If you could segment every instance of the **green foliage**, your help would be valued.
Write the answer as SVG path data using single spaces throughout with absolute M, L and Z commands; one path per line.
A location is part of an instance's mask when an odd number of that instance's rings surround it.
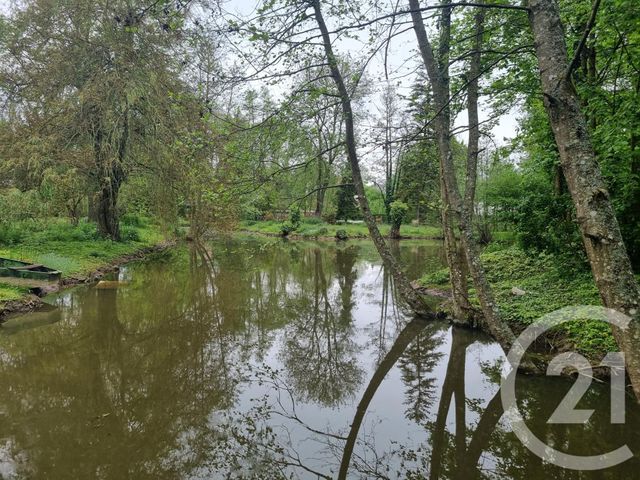
M 140 236 L 137 229 L 133 226 L 128 225 L 124 225 L 121 229 L 121 235 L 122 241 L 127 242 L 140 242 Z
M 246 205 L 246 204 L 241 207 L 241 218 L 244 220 L 250 220 L 257 221 L 262 219 L 264 214 L 260 209 L 253 205 Z
M 23 192 L 14 187 L 4 191 L 0 191 L 0 225 L 6 224 L 12 222 L 42 217 L 44 213 L 43 204 L 38 192 L 34 190 L 30 190 Z
M 337 203 L 336 219 L 341 220 L 350 220 L 359 218 L 360 214 L 355 198 L 356 195 L 355 188 L 352 184 L 352 179 L 350 169 L 345 169 L 342 178 L 341 183 L 343 186 L 339 188 L 338 192 Z
M 127 213 L 129 214 L 122 215 L 120 221 L 123 226 L 136 227 L 144 227 L 148 223 L 146 219 L 140 215 L 132 213 Z
M 57 214 L 61 213 L 68 216 L 73 224 L 77 224 L 81 215 L 82 205 L 83 201 L 86 197 L 88 188 L 86 178 L 75 168 L 58 167 L 45 169 L 42 182 L 40 186 L 41 197 L 53 207 L 53 213 Z
M 449 284 L 450 280 L 449 275 L 449 270 L 445 268 L 430 273 L 423 276 L 419 281 L 421 285 L 429 287 L 436 287 L 445 289 L 449 288 Z
M 370 208 L 371 212 L 374 216 L 381 217 L 385 216 L 385 200 L 383 194 L 377 187 L 365 186 L 365 194 L 369 203 Z
M 335 234 L 335 238 L 339 240 L 347 240 L 349 237 L 347 231 L 343 229 L 338 229 Z
M 512 247 L 504 250 L 486 253 L 481 256 L 488 279 L 493 288 L 501 316 L 506 320 L 515 331 L 520 331 L 546 314 L 570 305 L 600 305 L 601 301 L 590 271 L 583 265 L 576 265 L 572 259 L 545 253 L 528 253 L 519 248 Z M 587 321 L 562 325 L 555 331 L 551 333 L 550 342 L 555 341 L 558 348 L 574 348 L 591 358 L 595 358 L 615 348 L 615 342 L 607 325 L 597 321 Z M 427 275 L 419 280 L 422 285 L 440 288 L 448 288 L 448 270 L 444 269 Z M 525 290 L 525 294 L 521 296 L 513 295 L 512 291 L 513 287 Z
M 302 223 L 310 225 L 319 225 L 323 223 L 323 219 L 318 217 L 312 216 L 314 217 L 305 217 L 302 221 Z
M 312 226 L 304 226 L 299 228 L 296 232 L 296 234 L 305 237 L 312 237 L 314 238 L 326 236 L 328 233 L 328 228 L 323 226 L 316 225 Z
M 23 241 L 26 232 L 20 228 L 18 224 L 14 223 L 8 223 L 4 224 L 0 223 L 0 244 L 9 245 L 15 245 Z
M 280 234 L 285 237 L 289 235 L 290 233 L 294 232 L 296 228 L 292 223 L 287 221 L 280 225 Z
M 299 206 L 296 206 L 290 210 L 290 222 L 294 229 L 296 229 L 300 226 L 301 220 L 301 212 Z
M 395 201 L 390 204 L 390 220 L 392 227 L 399 229 L 402 224 L 406 218 L 409 208 L 409 207 L 406 203 L 399 201 Z
M 333 225 L 336 223 L 337 219 L 337 213 L 334 211 L 328 211 L 330 212 L 325 212 L 322 216 L 323 221 L 329 224 Z

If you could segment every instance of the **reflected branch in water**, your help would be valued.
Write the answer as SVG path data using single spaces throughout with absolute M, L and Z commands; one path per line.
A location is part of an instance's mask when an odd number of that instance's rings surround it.
M 347 476 L 353 452 L 361 425 L 369 405 L 380 385 L 388 373 L 400 358 L 413 339 L 428 327 L 433 327 L 434 324 L 425 323 L 423 320 L 416 319 L 412 321 L 401 331 L 393 345 L 379 364 L 368 385 L 357 407 L 351 426 L 343 452 L 338 477 L 339 480 L 345 480 Z

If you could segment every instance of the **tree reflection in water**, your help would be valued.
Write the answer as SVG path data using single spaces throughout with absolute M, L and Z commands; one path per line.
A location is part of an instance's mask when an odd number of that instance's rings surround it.
M 372 247 L 364 242 L 343 245 L 249 239 L 217 241 L 213 244 L 174 251 L 131 268 L 131 283 L 118 291 L 82 287 L 58 296 L 59 311 L 45 312 L 0 331 L 0 478 L 136 478 L 399 478 L 466 479 L 483 478 L 544 479 L 633 478 L 639 467 L 637 458 L 608 472 L 584 473 L 565 471 L 541 462 L 515 439 L 504 419 L 498 391 L 501 352 L 477 332 L 450 328 L 445 323 L 413 321 L 395 307 L 391 278 L 382 269 Z M 608 389 L 592 389 L 578 408 L 597 408 L 597 414 L 589 424 L 574 429 L 545 423 L 572 383 L 541 378 L 521 378 L 518 384 L 523 410 L 532 430 L 541 438 L 568 452 L 585 454 L 609 450 L 625 443 L 638 452 L 638 408 L 628 404 L 627 425 L 608 426 Z M 424 262 L 435 268 L 440 248 L 409 243 L 394 247 L 405 264 Z

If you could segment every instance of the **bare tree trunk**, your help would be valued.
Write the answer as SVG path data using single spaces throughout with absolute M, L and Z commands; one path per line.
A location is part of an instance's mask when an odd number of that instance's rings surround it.
M 328 166 L 325 168 L 323 160 L 320 158 L 318 161 L 318 167 L 317 186 L 318 190 L 316 193 L 316 203 L 314 215 L 317 217 L 321 217 L 323 212 L 324 206 L 324 202 L 326 194 L 326 189 L 328 185 Z
M 420 8 L 420 0 L 410 0 L 411 15 L 419 47 L 433 90 L 434 103 L 437 114 L 434 122 L 440 155 L 442 179 L 446 195 L 444 198 L 445 208 L 451 208 L 451 213 L 457 217 L 461 235 L 460 239 L 467 266 L 472 277 L 482 309 L 485 326 L 505 350 L 509 349 L 515 340 L 514 334 L 505 322 L 499 316 L 491 288 L 486 278 L 472 230 L 473 204 L 477 170 L 477 140 L 478 136 L 477 99 L 477 77 L 479 73 L 479 47 L 473 62 L 477 71 L 475 89 L 472 93 L 474 111 L 470 112 L 470 121 L 475 113 L 475 148 L 467 161 L 472 170 L 467 173 L 467 185 L 464 205 L 458 190 L 454 165 L 450 145 L 450 118 L 449 107 L 448 51 L 450 39 L 450 7 L 443 8 L 440 45 L 442 67 L 438 66 L 433 50 L 427 36 Z M 481 28 L 476 37 L 476 44 L 481 46 L 483 17 L 480 13 L 475 24 Z M 454 275 L 459 273 L 451 270 L 452 285 L 455 294 Z M 448 233 L 445 227 L 445 239 Z M 468 315 L 463 321 L 469 321 Z M 462 305 L 457 306 L 462 311 Z
M 564 176 L 576 210 L 577 219 L 594 278 L 604 305 L 628 315 L 634 319 L 625 333 L 614 328 L 614 335 L 625 356 L 628 372 L 636 395 L 640 400 L 640 316 L 639 312 L 640 288 L 634 276 L 608 192 L 604 183 L 589 135 L 585 118 L 580 108 L 579 99 L 570 79 L 571 75 L 562 25 L 557 4 L 552 0 L 529 0 L 529 19 L 532 27 L 539 67 L 545 106 L 557 145 Z
M 357 154 L 352 108 L 350 96 L 345 84 L 334 53 L 329 33 L 321 11 L 319 0 L 313 0 L 313 5 L 315 17 L 322 36 L 323 45 L 332 76 L 338 90 L 342 106 L 345 125 L 345 140 L 347 151 L 347 156 L 352 172 L 352 179 L 363 218 L 368 228 L 369 233 L 379 253 L 389 270 L 402 297 L 406 301 L 416 314 L 428 315 L 432 312 L 420 295 L 414 290 L 399 264 L 390 251 L 376 224 L 375 219 L 372 214 L 366 197 Z

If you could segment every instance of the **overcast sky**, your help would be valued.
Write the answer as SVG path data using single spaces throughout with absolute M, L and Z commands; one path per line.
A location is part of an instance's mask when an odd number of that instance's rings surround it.
M 416 68 L 421 68 L 414 35 L 412 29 L 397 37 L 392 41 L 388 52 L 387 63 L 387 72 L 392 83 L 400 85 L 399 92 L 406 94 L 415 77 Z M 491 131 L 492 140 L 497 145 L 503 145 L 505 141 L 514 137 L 516 133 L 516 120 L 517 116 L 515 110 L 499 118 L 499 122 Z M 223 0 L 223 10 L 246 18 L 251 16 L 261 2 L 257 0 Z M 373 58 L 368 67 L 366 73 L 374 87 L 381 90 L 386 84 L 384 62 L 384 56 L 380 54 Z M 362 43 L 352 39 L 338 41 L 335 46 L 338 53 L 345 54 L 350 54 L 354 57 L 361 55 L 365 47 Z M 15 0 L 0 0 L 0 13 L 8 13 Z M 379 93 L 375 93 L 370 100 L 369 109 L 373 115 L 379 102 Z M 467 125 L 466 111 L 463 111 L 455 120 L 455 127 Z M 481 120 L 486 119 L 488 111 L 481 106 Z M 466 131 L 458 135 L 459 140 L 466 143 Z M 278 94 L 276 86 L 274 93 Z
M 415 77 L 416 68 L 422 68 L 413 31 L 410 30 L 394 38 L 388 51 L 387 64 L 387 73 L 391 82 L 400 86 L 400 93 L 407 93 Z M 516 135 L 517 117 L 516 108 L 514 110 L 500 117 L 497 124 L 491 131 L 492 140 L 497 145 L 502 145 Z M 257 0 L 226 0 L 223 4 L 224 10 L 245 18 L 250 17 L 261 2 Z M 384 55 L 380 54 L 375 57 L 368 66 L 367 73 L 369 79 L 377 89 L 383 89 L 386 83 Z M 363 53 L 364 48 L 363 44 L 355 40 L 349 39 L 338 42 L 336 46 L 338 53 L 349 54 L 357 57 Z M 467 114 L 464 110 L 455 120 L 455 127 L 463 127 L 467 125 Z M 488 113 L 487 109 L 482 107 L 482 97 L 480 116 L 481 121 L 486 120 Z M 374 105 L 380 101 L 377 93 L 372 100 L 371 108 L 372 114 L 376 109 Z M 467 133 L 463 132 L 457 136 L 460 141 L 466 143 Z

